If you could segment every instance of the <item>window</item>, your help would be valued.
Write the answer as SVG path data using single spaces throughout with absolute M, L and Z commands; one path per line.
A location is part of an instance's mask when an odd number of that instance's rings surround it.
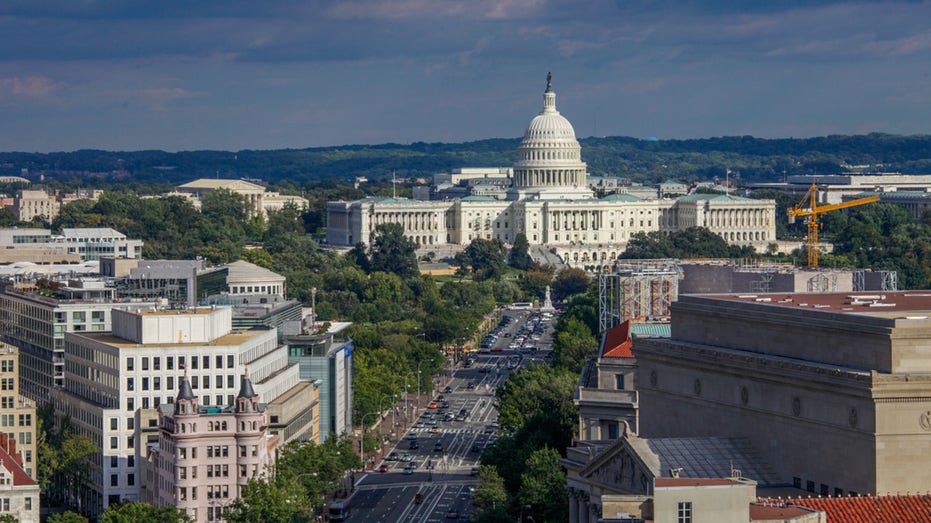
M 117 430 L 118 428 L 118 419 L 116 418 L 110 418 L 110 429 L 113 430 Z
M 815 490 L 815 482 L 809 479 L 806 483 L 806 490 L 809 492 L 814 492 Z
M 149 358 L 147 357 L 143 357 L 141 358 L 142 364 L 141 363 L 142 370 L 149 370 Z
M 228 355 L 227 358 L 227 368 L 233 369 L 235 365 L 234 360 L 234 356 L 232 355 Z
M 167 379 L 167 390 L 174 390 L 174 377 L 170 375 Z
M 154 357 L 153 360 L 153 370 L 160 370 L 160 364 L 161 358 L 159 357 Z
M 203 369 L 209 369 L 210 367 L 210 357 L 206 355 L 202 357 L 202 360 L 203 364 L 202 365 Z
M 25 510 L 32 510 L 32 498 L 30 497 L 25 497 L 24 502 L 24 506 Z
M 127 391 L 134 391 L 134 378 L 127 378 Z
M 126 359 L 126 370 L 129 371 L 133 371 L 134 369 L 134 358 L 130 357 Z
M 118 438 L 116 437 L 111 437 L 110 440 L 110 448 L 113 449 L 117 449 L 118 447 Z
M 110 479 L 110 483 L 111 487 L 115 487 L 118 486 L 118 475 L 116 474 L 111 474 Z
M 234 388 L 234 375 L 228 375 L 227 378 L 227 388 L 231 388 L 230 389 Z
M 215 366 L 218 370 L 223 368 L 223 356 L 221 355 L 217 355 L 215 359 L 216 359 Z
M 624 390 L 625 380 L 625 376 L 622 374 L 617 374 L 616 377 L 616 389 L 619 390 Z
M 127 476 L 127 485 L 130 486 L 134 486 L 135 481 L 135 477 L 134 473 L 129 473 Z
M 114 455 L 110 457 L 110 467 L 113 468 L 117 468 L 118 466 L 118 457 Z
M 166 366 L 168 370 L 173 370 L 174 368 L 174 357 L 169 355 L 166 359 Z
M 147 377 L 143 377 L 142 380 L 142 390 L 144 391 L 148 391 L 149 389 L 149 378 Z
M 135 426 L 135 419 L 133 418 L 128 418 L 127 421 L 127 429 L 130 430 L 134 430 Z
M 608 440 L 616 440 L 618 437 L 618 423 L 608 423 Z
M 677 523 L 692 523 L 692 502 L 679 502 L 677 510 Z

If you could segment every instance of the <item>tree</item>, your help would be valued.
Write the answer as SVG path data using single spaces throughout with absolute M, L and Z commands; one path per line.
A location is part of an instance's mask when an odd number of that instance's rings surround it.
M 557 273 L 552 286 L 552 289 L 556 299 L 563 300 L 573 295 L 581 293 L 586 291 L 591 282 L 591 279 L 586 270 L 575 268 L 565 268 Z
M 567 369 L 577 375 L 588 360 L 597 354 L 598 348 L 598 342 L 592 334 L 591 330 L 583 322 L 576 318 L 561 318 L 555 334 L 553 344 L 554 366 Z
M 492 523 L 511 521 L 507 513 L 509 502 L 509 497 L 504 485 L 504 481 L 494 466 L 482 465 L 479 470 L 478 480 L 479 484 L 473 496 L 473 504 L 478 513 L 478 521 Z
M 416 244 L 409 238 L 405 236 L 403 226 L 396 223 L 387 223 L 376 226 L 375 235 L 370 251 L 372 271 L 391 272 L 403 278 L 418 274 L 416 254 Z
M 47 523 L 89 523 L 88 518 L 71 511 L 67 511 L 62 513 L 53 514 L 48 517 Z
M 107 510 L 98 518 L 99 523 L 189 523 L 193 521 L 185 510 L 173 506 L 157 507 L 141 502 L 132 502 L 107 506 Z
M 258 478 L 252 478 L 242 489 L 241 496 L 228 505 L 222 516 L 229 523 L 292 523 L 304 521 L 308 521 L 312 514 L 311 501 L 305 498 L 302 487 L 294 477 L 272 479 Z
M 529 254 L 529 244 L 526 235 L 522 232 L 516 234 L 509 256 L 510 265 L 515 268 L 521 270 L 527 270 L 531 265 L 532 261 Z
M 528 301 L 532 301 L 540 299 L 544 296 L 546 286 L 551 284 L 555 270 L 552 266 L 535 264 L 519 279 L 519 285 L 525 294 Z
M 0 516 L 0 523 L 19 523 L 19 519 L 16 517 L 10 514 L 3 514 L 1 515 Z
M 559 453 L 553 449 L 545 447 L 533 452 L 525 462 L 525 470 L 521 477 L 521 487 L 517 497 L 520 505 L 530 505 L 534 520 L 541 523 L 546 522 L 559 523 L 569 520 L 568 507 L 564 495 L 567 480 L 566 475 L 558 461 L 560 457 Z
M 489 279 L 498 280 L 505 272 L 506 266 L 506 250 L 501 240 L 476 238 L 467 247 L 457 259 L 461 266 L 470 265 L 477 281 Z

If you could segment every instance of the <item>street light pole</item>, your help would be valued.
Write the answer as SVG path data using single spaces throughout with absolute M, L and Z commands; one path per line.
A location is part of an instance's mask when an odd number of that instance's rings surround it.
M 367 430 L 367 426 L 365 424 L 365 420 L 368 416 L 376 414 L 381 414 L 378 412 L 372 412 L 362 415 L 362 429 L 360 437 L 360 457 L 362 464 L 362 470 L 364 471 L 366 466 L 364 450 L 364 438 L 366 434 Z

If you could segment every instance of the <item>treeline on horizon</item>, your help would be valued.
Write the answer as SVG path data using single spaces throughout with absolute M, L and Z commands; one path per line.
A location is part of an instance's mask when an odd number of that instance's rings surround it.
M 82 150 L 70 152 L 39 153 L 11 152 L 0 153 L 0 176 L 24 176 L 35 183 L 42 174 L 45 180 L 62 180 L 88 178 L 101 181 L 133 180 L 138 182 L 176 184 L 199 178 L 247 178 L 275 183 L 286 180 L 295 183 L 362 176 L 372 179 L 399 177 L 424 177 L 462 167 L 511 166 L 516 160 L 520 139 L 492 139 L 461 143 L 430 143 L 359 145 L 298 149 L 223 151 L 122 151 Z M 581 140 L 582 155 L 591 175 L 624 177 L 636 182 L 651 183 L 667 180 L 691 181 L 723 178 L 729 168 L 735 181 L 780 181 L 786 175 L 843 173 L 853 166 L 863 166 L 871 172 L 931 173 L 931 135 L 898 135 L 874 133 L 866 135 L 838 135 L 810 138 L 765 139 L 745 136 L 676 140 L 648 140 L 626 137 L 590 137 Z

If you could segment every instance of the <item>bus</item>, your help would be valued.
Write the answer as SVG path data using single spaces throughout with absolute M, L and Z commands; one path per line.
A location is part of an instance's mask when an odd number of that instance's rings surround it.
M 350 503 L 349 499 L 345 499 L 341 500 L 336 500 L 330 503 L 328 511 L 330 521 L 345 521 L 348 517 L 350 513 Z
M 516 309 L 520 310 L 531 309 L 533 308 L 533 303 L 531 302 L 516 302 L 511 304 L 509 308 L 512 309 Z

